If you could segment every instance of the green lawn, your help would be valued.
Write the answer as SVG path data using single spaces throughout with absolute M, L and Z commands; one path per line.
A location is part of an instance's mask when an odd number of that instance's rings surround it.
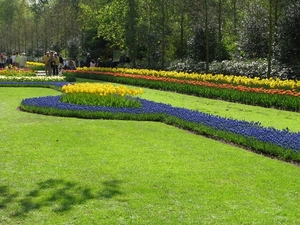
M 23 98 L 60 94 L 54 90 L 39 88 L 0 88 L 0 224 L 20 224 L 24 225 L 41 224 L 193 224 L 300 224 L 299 194 L 300 186 L 300 170 L 298 166 L 265 157 L 248 151 L 199 136 L 161 123 L 148 122 L 95 120 L 89 120 L 38 115 L 18 111 L 17 108 Z M 272 126 L 299 131 L 299 114 L 295 113 L 242 105 L 199 98 L 177 94 L 145 89 L 144 98 L 239 119 L 258 120 L 266 126 Z

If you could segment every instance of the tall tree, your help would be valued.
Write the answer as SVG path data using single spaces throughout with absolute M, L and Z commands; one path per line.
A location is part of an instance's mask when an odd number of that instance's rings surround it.
M 138 1 L 136 0 L 128 0 L 128 11 L 126 16 L 125 33 L 125 45 L 129 47 L 130 57 L 133 64 L 133 67 L 136 67 L 137 44 L 137 40 L 138 18 L 138 7 L 137 5 Z
M 285 7 L 284 12 L 279 24 L 279 31 L 278 50 L 277 55 L 281 62 L 290 65 L 299 65 L 300 57 L 300 41 L 299 43 L 300 37 L 300 0 L 293 0 Z
M 249 59 L 266 58 L 268 53 L 268 20 L 267 13 L 266 9 L 256 2 L 253 2 L 250 6 L 247 13 L 242 22 L 240 30 L 240 37 L 239 44 L 241 49 L 245 55 Z
M 274 2 L 273 0 L 269 0 L 269 27 L 268 48 L 268 55 L 267 59 L 268 63 L 267 76 L 269 78 L 271 74 L 271 66 L 273 54 L 273 46 L 272 48 L 274 32 L 273 13 L 273 6 Z

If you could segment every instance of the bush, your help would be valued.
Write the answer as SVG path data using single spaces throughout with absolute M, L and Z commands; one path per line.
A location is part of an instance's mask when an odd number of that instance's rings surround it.
M 216 74 L 243 76 L 265 78 L 267 77 L 267 59 L 257 59 L 259 60 L 237 61 L 229 60 L 225 60 L 221 62 L 213 61 L 210 65 L 209 69 L 209 73 Z M 166 70 L 172 71 L 189 72 L 201 73 L 205 73 L 205 62 L 195 62 L 189 58 L 187 59 L 173 62 Z M 279 64 L 281 63 L 273 59 L 271 69 L 271 77 L 275 78 L 279 78 L 283 80 L 290 78 L 294 78 L 300 72 L 300 68 L 295 66 L 290 66 L 283 64 Z

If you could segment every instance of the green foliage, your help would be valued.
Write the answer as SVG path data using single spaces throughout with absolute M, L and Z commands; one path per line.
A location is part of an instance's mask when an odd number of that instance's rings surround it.
M 206 43 L 205 39 L 206 35 L 206 31 L 205 29 L 201 27 L 197 27 L 194 32 L 194 36 L 188 41 L 188 44 L 189 54 L 192 59 L 196 61 L 205 61 L 206 59 Z M 210 56 L 209 60 L 211 61 L 216 58 L 218 43 L 217 45 L 216 33 L 215 29 L 211 27 L 210 27 L 207 32 L 209 32 L 209 56 Z
M 65 76 L 65 80 L 68 82 L 75 82 L 76 80 L 76 78 L 73 73 L 64 72 L 63 75 Z
M 28 68 L 31 70 L 37 71 L 40 70 L 45 70 L 45 66 L 43 65 L 27 65 L 27 69 Z

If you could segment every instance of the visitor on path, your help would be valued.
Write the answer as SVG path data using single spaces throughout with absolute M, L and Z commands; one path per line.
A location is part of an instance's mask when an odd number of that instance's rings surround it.
M 64 64 L 64 60 L 61 53 L 60 55 L 59 53 L 59 59 L 58 74 L 60 74 L 61 75 L 63 71 Z
M 103 63 L 100 58 L 98 58 L 96 63 L 96 67 L 102 67 L 103 65 Z
M 20 56 L 18 51 L 16 51 L 15 54 L 15 66 L 18 68 L 20 68 Z
M 92 59 L 90 63 L 90 67 L 95 67 L 96 65 L 96 63 L 94 59 Z
M 27 63 L 27 58 L 25 54 L 26 53 L 22 53 L 22 57 L 21 55 L 19 62 L 20 68 L 25 68 Z
M 0 56 L 0 68 L 5 68 L 5 65 L 6 61 L 4 53 L 1 53 Z
M 65 58 L 63 58 L 63 69 L 66 69 L 64 70 L 68 69 L 68 60 Z
M 11 56 L 8 56 L 6 59 L 6 67 L 11 68 L 12 68 L 12 60 Z
M 70 59 L 69 58 L 68 65 L 68 69 L 72 70 L 76 70 L 76 64 L 74 60 Z
M 14 68 L 15 64 L 15 56 L 16 56 L 14 52 L 13 55 L 11 57 L 11 64 Z
M 91 59 L 90 53 L 87 53 L 86 62 L 86 67 L 90 67 Z
M 52 74 L 54 75 L 58 75 L 59 58 L 56 52 L 53 53 L 52 66 L 52 70 L 53 70 Z
M 110 58 L 106 65 L 108 67 L 112 67 L 110 68 L 116 67 L 116 62 L 113 62 L 115 61 L 111 58 Z
M 45 66 L 46 77 L 48 74 L 49 76 L 52 75 L 52 70 L 50 62 L 50 56 L 49 52 L 45 52 L 47 53 L 43 56 L 42 61 L 44 62 Z

